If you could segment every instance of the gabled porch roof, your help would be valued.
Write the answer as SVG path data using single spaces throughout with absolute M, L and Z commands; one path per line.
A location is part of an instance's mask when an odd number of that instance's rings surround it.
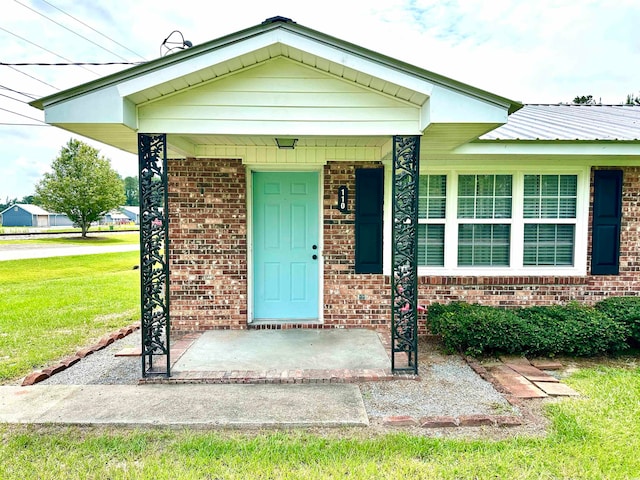
M 258 25 L 32 102 L 32 106 L 43 109 L 48 123 L 133 153 L 137 153 L 136 132 L 167 132 L 170 157 L 218 155 L 222 146 L 274 149 L 274 135 L 298 137 L 298 148 L 317 149 L 353 147 L 374 150 L 373 155 L 382 158 L 391 150 L 389 137 L 394 134 L 423 136 L 423 149 L 448 151 L 505 123 L 509 114 L 520 108 L 521 104 L 310 29 L 283 17 L 274 17 Z

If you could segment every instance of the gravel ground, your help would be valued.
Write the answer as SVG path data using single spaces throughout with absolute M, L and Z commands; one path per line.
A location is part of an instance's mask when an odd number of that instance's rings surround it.
M 366 409 L 370 417 L 377 418 L 399 415 L 407 415 L 416 418 L 427 416 L 454 416 L 480 414 L 494 415 L 514 414 L 518 413 L 493 386 L 479 377 L 459 356 L 440 354 L 438 343 L 421 341 L 419 363 L 420 380 L 404 380 L 362 383 L 361 388 Z M 40 383 L 44 385 L 63 384 L 87 385 L 92 384 L 136 384 L 140 376 L 140 357 L 115 357 L 115 353 L 127 347 L 136 347 L 140 345 L 140 330 L 87 357 L 73 366 Z
M 115 357 L 116 353 L 125 348 L 141 346 L 140 329 L 133 333 L 115 342 L 104 349 L 96 352 L 84 358 L 79 362 L 41 382 L 42 385 L 54 385 L 58 384 L 67 385 L 126 384 L 137 384 L 141 374 L 141 360 L 139 356 L 133 357 Z

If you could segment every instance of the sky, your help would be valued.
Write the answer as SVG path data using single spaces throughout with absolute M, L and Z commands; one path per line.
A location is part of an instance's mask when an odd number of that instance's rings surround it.
M 640 0 L 324 0 L 320 3 L 301 0 L 193 0 L 186 2 L 159 0 L 3 0 L 0 18 L 0 63 L 115 62 L 139 62 L 160 57 L 162 41 L 175 29 L 195 45 L 256 25 L 271 16 L 287 16 L 302 25 L 513 100 L 529 103 L 568 103 L 577 95 L 590 95 L 605 104 L 622 104 L 628 94 L 640 95 Z M 34 187 L 73 134 L 42 123 L 44 113 L 26 104 L 30 101 L 98 78 L 129 66 L 0 66 L 0 202 L 33 194 Z M 99 149 L 123 177 L 137 175 L 137 159 L 134 155 L 73 135 Z

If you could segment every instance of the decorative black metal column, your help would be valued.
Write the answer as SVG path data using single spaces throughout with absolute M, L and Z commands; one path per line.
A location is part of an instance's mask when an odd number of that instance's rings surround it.
M 168 260 L 169 247 L 168 226 L 168 194 L 166 144 L 166 134 L 152 135 L 138 134 L 140 207 L 140 259 L 141 281 L 141 321 L 142 343 L 142 377 L 153 375 L 170 375 L 169 265 Z M 166 368 L 163 362 L 158 365 L 154 365 L 155 356 L 165 356 Z
M 392 301 L 392 350 L 391 354 L 392 372 L 397 373 L 407 372 L 418 374 L 417 315 L 418 298 L 417 279 L 417 240 L 419 164 L 420 136 L 403 137 L 394 135 L 393 168 L 393 183 L 392 216 L 393 225 L 392 238 L 392 273 L 391 277 Z

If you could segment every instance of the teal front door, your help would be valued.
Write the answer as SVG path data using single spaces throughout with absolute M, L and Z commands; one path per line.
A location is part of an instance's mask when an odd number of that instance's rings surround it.
M 259 321 L 318 321 L 319 277 L 319 201 L 317 172 L 252 172 L 253 208 L 253 284 L 254 300 L 253 319 Z

